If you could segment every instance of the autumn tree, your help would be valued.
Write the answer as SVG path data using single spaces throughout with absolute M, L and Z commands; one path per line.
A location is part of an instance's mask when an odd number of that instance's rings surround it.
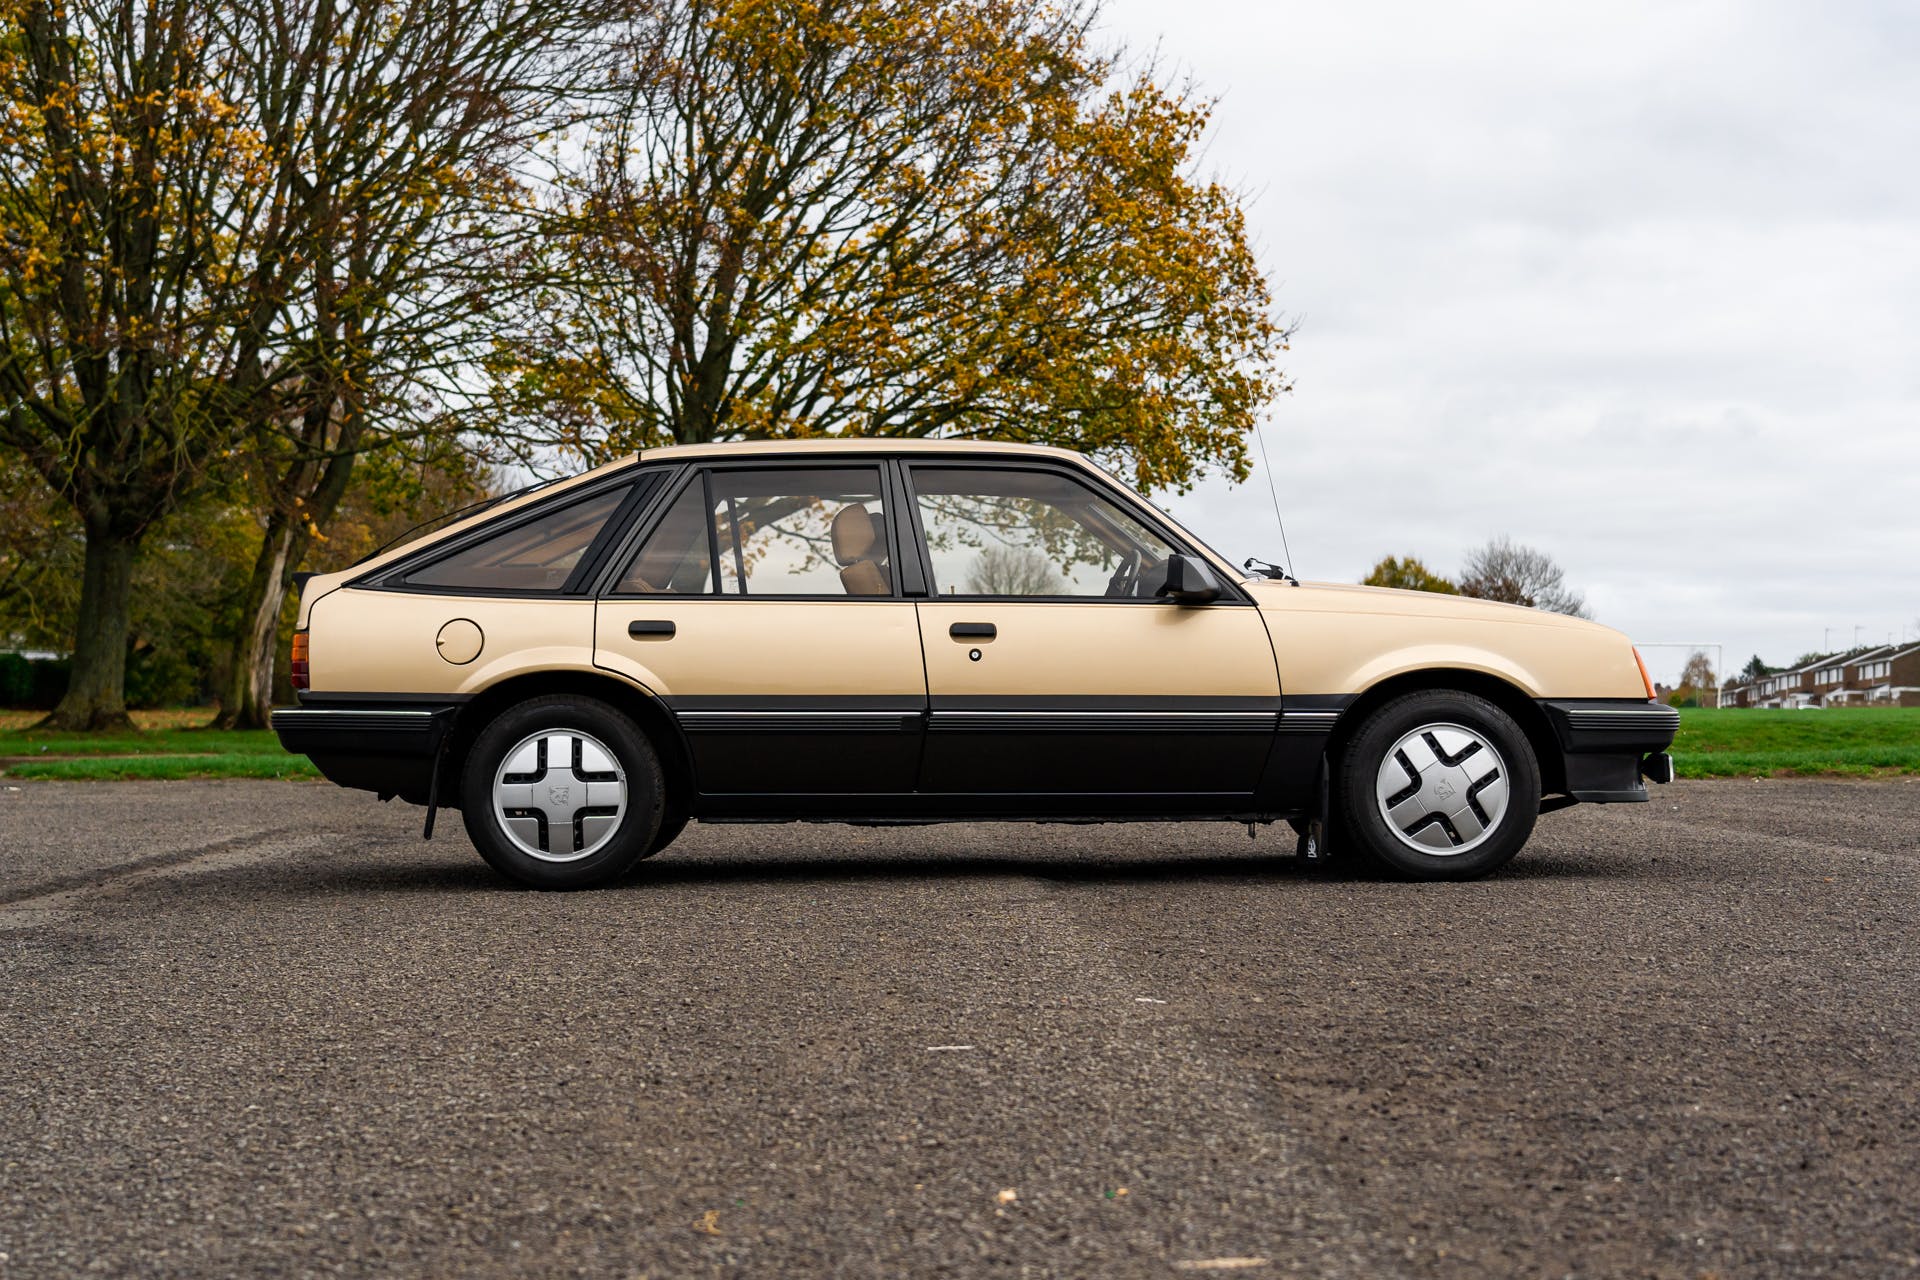
M 1093 47 L 1094 6 L 1038 0 L 663 0 L 638 11 L 627 28 L 616 114 L 557 152 L 538 226 L 512 273 L 542 282 L 524 298 L 519 332 L 495 353 L 525 451 L 558 448 L 588 458 L 666 442 L 845 434 L 1000 438 L 1069 446 L 1123 465 L 1144 486 L 1184 485 L 1208 467 L 1246 474 L 1245 433 L 1282 384 L 1271 362 L 1282 343 L 1235 191 L 1193 173 L 1211 104 Z
M 1589 616 L 1582 596 L 1566 585 L 1563 571 L 1548 554 L 1500 536 L 1470 554 L 1458 584 L 1461 595 L 1527 606 L 1580 617 Z
M 72 509 L 84 532 L 85 550 L 70 683 L 52 721 L 68 729 L 123 725 L 125 656 L 134 561 L 144 538 L 237 439 L 233 402 L 248 395 L 268 354 L 274 314 L 296 268 L 279 237 L 283 196 L 261 180 L 259 132 L 233 106 L 247 93 L 245 70 L 217 47 L 202 8 L 182 0 L 0 0 L 0 435 Z
M 11 646 L 42 643 L 53 633 L 65 634 L 69 617 L 70 592 L 80 576 L 75 520 L 71 509 L 51 494 L 40 478 L 17 457 L 0 452 L 0 645 Z
M 1459 588 L 1450 580 L 1432 571 L 1418 558 L 1411 556 L 1400 558 L 1389 556 L 1379 561 L 1361 581 L 1362 585 L 1450 594 L 1459 594 Z
M 1690 653 L 1683 666 L 1674 695 L 1677 705 L 1717 706 L 1719 681 L 1708 655 L 1703 651 L 1695 650 Z
M 575 9 L 500 0 L 64 0 L 0 0 L 0 443 L 17 451 L 76 514 L 87 544 L 69 688 L 52 721 L 73 729 L 124 724 L 124 668 L 133 564 L 149 532 L 223 466 L 251 463 L 267 514 L 240 666 L 253 666 L 303 537 L 338 494 L 352 456 L 366 445 L 374 411 L 408 402 L 390 375 L 426 367 L 417 337 L 444 334 L 452 316 L 481 296 L 475 283 L 450 290 L 422 261 L 443 262 L 476 190 L 509 161 L 496 151 L 521 104 L 547 91 L 530 68 L 563 42 Z

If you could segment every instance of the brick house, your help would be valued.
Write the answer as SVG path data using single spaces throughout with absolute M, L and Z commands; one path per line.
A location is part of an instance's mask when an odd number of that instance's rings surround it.
M 1890 647 L 1858 656 L 1850 669 L 1856 673 L 1849 683 L 1850 689 L 1860 691 L 1864 705 L 1920 707 L 1920 643 Z
M 1732 681 L 1722 688 L 1719 706 L 1777 708 L 1872 706 L 1920 706 L 1920 644 L 1882 646 L 1822 657 L 1791 670 L 1775 673 L 1753 681 Z
M 1825 707 L 1845 705 L 1850 694 L 1857 693 L 1849 685 L 1849 677 L 1853 670 L 1856 659 L 1866 655 L 1852 654 L 1838 654 L 1813 664 L 1808 671 L 1811 686 L 1812 704 Z
M 1828 660 L 1823 658 L 1793 669 L 1776 673 L 1763 678 L 1757 684 L 1755 705 L 1767 708 L 1798 708 L 1818 704 L 1814 696 L 1813 670 Z
M 1861 670 L 1866 665 L 1892 652 L 1893 646 L 1879 646 L 1837 656 L 1822 664 L 1814 674 L 1820 705 L 1830 707 L 1863 705 L 1866 700 L 1866 686 L 1862 684 Z

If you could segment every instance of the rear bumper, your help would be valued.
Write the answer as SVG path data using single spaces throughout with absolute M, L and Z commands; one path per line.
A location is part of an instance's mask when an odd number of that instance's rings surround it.
M 1664 704 L 1637 699 L 1583 699 L 1579 700 L 1542 700 L 1541 706 L 1553 728 L 1562 750 L 1566 794 L 1573 800 L 1590 803 L 1635 803 L 1649 800 L 1644 778 L 1663 782 L 1672 778 L 1671 761 L 1665 755 L 1680 725 L 1677 710 Z
M 325 777 L 338 784 L 424 804 L 430 791 L 435 762 L 458 708 L 454 707 L 308 707 L 274 710 L 270 722 L 286 751 L 307 756 Z

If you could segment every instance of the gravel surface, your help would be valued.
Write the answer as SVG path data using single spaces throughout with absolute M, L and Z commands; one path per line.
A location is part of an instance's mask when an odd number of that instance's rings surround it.
M 432 845 L 418 841 L 419 811 L 307 783 L 10 783 L 0 807 L 0 1275 L 709 1275 L 1920 1276 L 1920 957 L 1912 927 L 1920 866 L 1920 781 L 1675 784 L 1649 805 L 1551 814 L 1507 873 L 1475 884 L 1415 886 L 1298 865 L 1287 833 L 1216 827 L 695 828 L 618 890 L 568 896 L 519 892 L 491 875 L 452 821 Z

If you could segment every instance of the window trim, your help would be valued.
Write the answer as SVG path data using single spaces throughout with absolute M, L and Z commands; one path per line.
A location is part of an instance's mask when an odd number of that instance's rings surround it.
M 909 494 L 907 506 L 926 583 L 926 601 L 980 603 L 1045 603 L 1190 607 L 1168 597 L 1120 597 L 1072 595 L 1022 596 L 937 593 L 937 586 L 913 480 L 915 470 L 1005 471 L 1042 472 L 1076 483 L 1120 509 L 1165 542 L 1174 554 L 1193 555 L 1211 564 L 1213 557 L 1195 548 L 1188 539 L 1178 536 L 1150 505 L 1139 501 L 1131 492 L 1101 477 L 1050 460 L 996 459 L 970 460 L 950 457 L 918 458 L 899 458 L 903 483 Z M 1215 571 L 1222 588 L 1222 595 L 1204 608 L 1253 604 L 1238 583 Z
M 586 583 L 599 572 L 609 546 L 636 507 L 644 507 L 659 490 L 657 478 L 664 473 L 659 468 L 642 468 L 637 465 L 619 468 L 600 481 L 579 486 L 481 524 L 451 540 L 431 542 L 389 564 L 348 581 L 348 587 L 413 595 L 540 600 L 587 598 Z M 443 585 L 406 582 L 407 576 L 497 536 L 534 522 L 579 503 L 595 500 L 614 490 L 626 490 L 565 580 L 557 590 Z
M 649 505 L 642 519 L 634 523 L 622 544 L 614 549 L 596 576 L 591 593 L 595 599 L 617 601 L 719 601 L 872 603 L 908 600 L 902 588 L 906 574 L 899 569 L 904 544 L 897 524 L 899 499 L 891 479 L 891 455 L 848 455 L 838 457 L 729 459 L 685 463 L 688 477 L 667 487 L 661 500 Z M 798 471 L 802 470 L 875 471 L 878 477 L 877 495 L 883 503 L 888 544 L 891 586 L 889 594 L 860 596 L 839 593 L 721 592 L 720 549 L 717 529 L 711 517 L 714 504 L 713 475 L 726 472 Z M 692 483 L 702 485 L 708 514 L 709 553 L 712 558 L 712 589 L 700 594 L 660 593 L 618 594 L 615 590 L 625 566 L 651 536 L 666 513 Z

